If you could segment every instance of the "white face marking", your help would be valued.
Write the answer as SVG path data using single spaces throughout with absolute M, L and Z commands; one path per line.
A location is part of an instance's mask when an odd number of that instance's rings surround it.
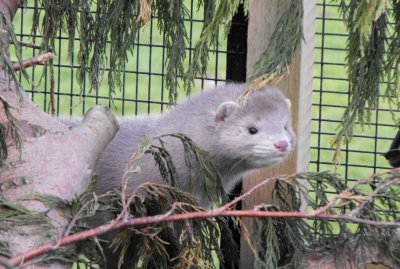
M 287 158 L 290 153 L 292 148 L 291 143 L 288 139 L 282 140 L 282 139 L 278 141 L 287 141 L 287 146 L 285 150 L 280 150 L 274 145 L 275 141 L 267 141 L 267 143 L 257 144 L 252 147 L 251 154 L 254 160 L 253 162 L 254 166 L 259 167 L 269 166 L 280 163 L 286 158 Z
M 288 98 L 285 99 L 285 100 L 288 106 L 289 110 L 291 110 L 291 100 Z
M 279 163 L 288 157 L 293 148 L 294 140 L 294 136 L 291 125 L 290 105 L 290 101 L 281 94 L 276 92 L 270 92 L 266 91 L 253 94 L 244 106 L 238 106 L 218 127 L 220 131 L 220 139 L 217 143 L 221 145 L 221 152 L 223 149 L 225 155 L 233 161 L 235 165 L 232 169 L 238 170 L 243 169 L 251 169 L 271 166 Z

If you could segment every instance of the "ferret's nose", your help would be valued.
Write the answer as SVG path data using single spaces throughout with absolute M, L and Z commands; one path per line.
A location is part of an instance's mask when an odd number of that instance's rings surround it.
M 288 146 L 288 142 L 284 140 L 281 140 L 275 143 L 274 144 L 275 148 L 279 150 L 281 152 L 285 152 L 287 150 Z

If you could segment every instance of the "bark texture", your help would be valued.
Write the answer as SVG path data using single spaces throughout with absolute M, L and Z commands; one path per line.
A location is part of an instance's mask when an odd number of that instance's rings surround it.
M 38 108 L 22 90 L 18 94 L 17 85 L 11 79 L 4 66 L 0 66 L 0 96 L 2 100 L 0 104 L 0 123 L 9 127 L 10 116 L 6 112 L 6 108 L 18 122 L 22 140 L 22 146 L 19 150 L 12 135 L 7 136 L 8 156 L 4 164 L 0 169 L 0 195 L 9 202 L 24 206 L 31 212 L 41 212 L 51 218 L 54 230 L 47 233 L 53 235 L 52 239 L 56 239 L 63 233 L 68 222 L 61 213 L 50 209 L 44 204 L 37 201 L 23 199 L 34 194 L 52 195 L 70 201 L 75 195 L 85 191 L 91 180 L 97 159 L 104 148 L 113 137 L 118 129 L 118 123 L 107 107 L 99 106 L 92 108 L 85 116 L 83 123 L 79 126 L 71 128 L 46 114 Z M 11 222 L 0 223 L 0 240 L 8 243 L 12 256 L 20 254 L 52 238 L 44 238 L 38 235 L 33 235 L 32 231 L 38 228 L 34 225 L 17 226 Z M 0 1 L 0 10 L 10 21 L 19 7 L 19 1 Z M 0 40 L 3 51 L 8 55 L 9 37 L 4 27 L 0 26 Z M 68 267 L 68 265 L 44 265 L 33 264 L 23 266 L 23 268 L 61 268 Z

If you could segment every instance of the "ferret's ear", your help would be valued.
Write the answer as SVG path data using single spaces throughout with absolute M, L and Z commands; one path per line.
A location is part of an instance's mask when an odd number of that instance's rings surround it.
M 291 109 L 291 102 L 289 98 L 287 98 L 285 99 L 288 106 L 289 110 Z
M 232 114 L 232 113 L 238 106 L 238 104 L 232 101 L 228 101 L 220 104 L 217 110 L 215 117 L 215 122 L 220 123 L 218 122 L 223 122 L 228 116 Z

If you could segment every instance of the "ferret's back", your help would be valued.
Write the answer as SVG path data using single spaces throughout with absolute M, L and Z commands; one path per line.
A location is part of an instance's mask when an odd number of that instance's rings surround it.
M 96 174 L 102 178 L 98 184 L 100 191 L 109 190 L 116 187 L 115 181 L 120 181 L 129 159 L 136 149 L 138 144 L 140 144 L 145 136 L 150 136 L 156 132 L 157 117 L 133 117 L 129 118 L 123 118 L 119 120 L 120 128 L 119 130 L 111 142 L 106 147 L 98 161 L 96 168 Z

